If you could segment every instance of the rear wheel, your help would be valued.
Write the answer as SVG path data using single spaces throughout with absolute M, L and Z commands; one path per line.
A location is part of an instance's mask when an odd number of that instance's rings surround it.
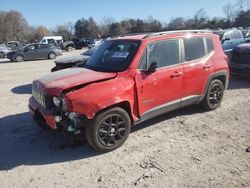
M 49 59 L 55 59 L 56 58 L 56 54 L 52 52 L 52 53 L 49 54 Z
M 216 80 L 212 80 L 209 86 L 206 94 L 205 97 L 201 103 L 202 107 L 208 110 L 213 110 L 219 107 L 222 101 L 224 93 L 224 87 L 223 83 L 219 80 L 215 79 Z
M 23 62 L 24 60 L 24 56 L 22 55 L 17 55 L 15 59 L 17 62 Z
M 87 126 L 86 131 L 86 137 L 90 145 L 95 149 L 102 152 L 108 152 L 116 149 L 122 145 L 125 142 L 129 135 L 131 128 L 131 120 L 128 114 L 124 109 L 117 107 L 118 108 L 113 108 L 104 112 L 100 114 L 94 119 L 92 124 Z
M 73 51 L 73 47 L 69 46 L 68 48 L 67 46 L 67 52 L 69 52 Z

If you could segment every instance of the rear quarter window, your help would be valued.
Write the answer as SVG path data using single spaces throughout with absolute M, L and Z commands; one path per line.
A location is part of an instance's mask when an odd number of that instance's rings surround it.
M 194 60 L 199 59 L 205 56 L 205 49 L 204 42 L 203 38 L 187 38 L 189 39 L 184 39 L 184 45 L 185 57 L 185 61 L 190 61 Z
M 213 43 L 211 38 L 206 38 L 207 49 L 208 53 L 212 52 L 214 49 Z

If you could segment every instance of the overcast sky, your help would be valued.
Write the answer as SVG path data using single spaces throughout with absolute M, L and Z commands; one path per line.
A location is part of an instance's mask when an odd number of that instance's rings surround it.
M 127 18 L 134 18 L 147 19 L 150 15 L 162 22 L 167 22 L 176 17 L 191 18 L 197 10 L 204 8 L 206 11 L 209 17 L 223 17 L 224 15 L 222 8 L 224 6 L 228 3 L 235 4 L 238 0 L 209 0 L 205 1 L 197 0 L 174 0 L 170 1 L 166 0 L 85 0 L 34 0 L 0 0 L 0 11 L 17 10 L 21 12 L 27 20 L 29 24 L 34 26 L 43 25 L 47 26 L 48 28 L 52 28 L 59 24 L 63 24 L 70 21 L 74 22 L 78 19 L 92 17 L 99 23 L 100 23 L 103 17 L 112 17 L 117 21 Z M 247 0 L 249 5 L 250 0 Z

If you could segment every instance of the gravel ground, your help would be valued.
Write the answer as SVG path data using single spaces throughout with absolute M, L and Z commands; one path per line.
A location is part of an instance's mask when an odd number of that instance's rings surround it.
M 27 108 L 28 99 L 31 95 L 31 81 L 47 74 L 53 66 L 53 60 L 32 61 L 20 63 L 12 63 L 4 59 L 0 61 L 0 144 L 0 188 L 19 187 L 31 188 L 39 187 L 142 187 L 250 187 L 250 153 L 245 151 L 250 145 L 250 79 L 232 78 L 221 107 L 211 112 L 206 112 L 196 106 L 185 108 L 140 124 L 135 127 L 124 145 L 117 150 L 106 154 L 101 154 L 91 149 L 89 145 L 85 144 L 72 148 L 61 134 L 41 130 L 32 120 Z M 80 53 L 80 50 L 65 54 L 62 56 L 72 56 Z

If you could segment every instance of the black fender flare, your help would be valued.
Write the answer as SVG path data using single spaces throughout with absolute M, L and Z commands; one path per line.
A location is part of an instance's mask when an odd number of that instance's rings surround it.
M 204 90 L 202 95 L 199 100 L 199 103 L 205 98 L 209 85 L 211 82 L 213 80 L 219 77 L 223 77 L 225 78 L 225 82 L 224 85 L 225 89 L 227 89 L 229 81 L 229 72 L 225 71 L 221 71 L 214 73 L 210 75 L 208 79 Z

